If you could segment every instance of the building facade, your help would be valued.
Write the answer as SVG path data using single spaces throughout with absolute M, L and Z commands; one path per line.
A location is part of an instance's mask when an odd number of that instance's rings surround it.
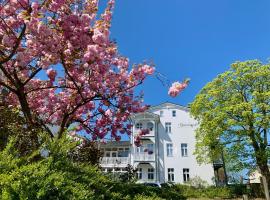
M 129 164 L 137 169 L 137 177 L 139 182 L 155 182 L 162 183 L 167 182 L 184 183 L 188 181 L 193 177 L 197 176 L 213 185 L 214 169 L 212 164 L 205 164 L 199 165 L 193 153 L 195 149 L 195 130 L 199 124 L 191 117 L 188 108 L 176 104 L 168 103 L 164 103 L 160 105 L 151 107 L 146 112 L 136 114 L 132 116 L 133 129 L 130 141 L 111 142 L 101 145 L 100 148 L 104 156 L 101 161 L 101 167 L 106 172 L 124 172 L 127 165 Z M 140 146 L 135 146 L 134 137 L 143 129 L 149 129 L 149 134 L 142 136 Z

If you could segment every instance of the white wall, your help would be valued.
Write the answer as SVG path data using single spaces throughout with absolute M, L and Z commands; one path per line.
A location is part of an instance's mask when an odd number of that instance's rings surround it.
M 214 172 L 213 168 L 211 164 L 198 165 L 196 158 L 193 154 L 195 149 L 195 130 L 198 124 L 195 120 L 191 118 L 189 112 L 176 106 L 172 105 L 166 105 L 166 107 L 160 107 L 156 109 L 153 109 L 153 113 L 160 114 L 160 110 L 164 111 L 163 112 L 163 117 L 160 117 L 160 123 L 158 127 L 159 144 L 159 151 L 160 153 L 159 158 L 159 162 L 161 177 L 161 182 L 166 181 L 167 181 L 167 176 L 168 168 L 174 168 L 174 172 L 175 182 L 183 183 L 183 168 L 188 168 L 190 172 L 190 177 L 198 176 L 209 183 L 209 184 L 213 184 L 212 179 L 214 176 Z M 181 152 L 181 143 L 187 143 L 188 147 L 188 157 L 182 157 Z M 173 143 L 173 157 L 167 157 L 166 143 Z M 171 133 L 165 133 L 165 122 L 171 122 L 171 126 L 172 130 Z M 174 109 L 176 112 L 176 117 L 171 116 Z

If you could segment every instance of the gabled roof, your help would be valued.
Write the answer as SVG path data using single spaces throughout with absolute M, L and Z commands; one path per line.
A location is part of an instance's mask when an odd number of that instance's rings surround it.
M 189 112 L 190 109 L 187 107 L 177 104 L 169 102 L 165 102 L 158 105 L 154 106 L 151 106 L 149 109 L 150 112 L 154 110 L 157 110 L 165 108 L 173 108 L 178 109 Z
M 105 143 L 102 143 L 100 145 L 100 147 L 126 147 L 131 145 L 130 142 L 131 141 L 110 141 L 104 144 Z
M 131 117 L 132 120 L 137 118 L 138 120 L 138 118 L 143 119 L 150 119 L 159 120 L 159 115 L 146 111 L 145 112 L 133 114 Z

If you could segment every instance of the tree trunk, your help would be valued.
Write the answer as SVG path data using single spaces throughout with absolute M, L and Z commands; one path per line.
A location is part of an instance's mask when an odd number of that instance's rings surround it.
M 257 162 L 259 167 L 259 170 L 262 176 L 261 183 L 263 186 L 264 191 L 266 200 L 270 200 L 269 192 L 270 180 L 270 173 L 267 161 L 267 159 L 262 159 L 261 161 L 260 158 Z

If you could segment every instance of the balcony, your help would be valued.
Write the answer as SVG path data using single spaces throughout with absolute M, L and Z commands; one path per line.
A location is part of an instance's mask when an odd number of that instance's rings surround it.
M 105 165 L 116 165 L 114 166 L 121 165 L 127 165 L 129 162 L 129 157 L 102 157 L 100 161 L 100 164 Z
M 218 159 L 214 161 L 213 160 L 213 164 L 214 168 L 219 168 L 223 167 L 224 163 L 223 163 L 222 159 Z
M 147 152 L 145 153 L 135 153 L 134 156 L 134 161 L 155 161 L 155 154 L 150 154 Z

